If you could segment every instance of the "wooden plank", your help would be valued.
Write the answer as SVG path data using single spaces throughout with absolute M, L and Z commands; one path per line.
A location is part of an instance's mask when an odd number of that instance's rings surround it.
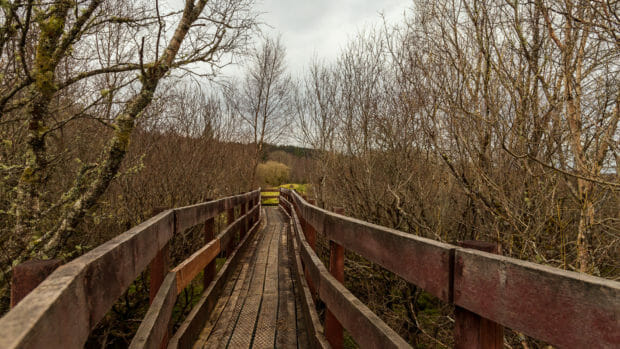
M 258 248 L 263 242 L 265 237 L 264 226 L 258 235 L 259 237 L 254 244 L 250 254 L 248 263 L 249 267 L 243 278 L 235 288 L 231 300 L 220 316 L 217 324 L 210 335 L 208 339 L 203 346 L 203 348 L 226 347 L 235 328 L 246 298 L 250 289 L 250 284 L 258 266 L 256 262 L 258 255 Z
M 408 344 L 394 331 L 371 311 L 331 275 L 311 248 L 309 244 L 302 240 L 302 234 L 298 233 L 297 238 L 300 248 L 300 255 L 316 286 L 320 297 L 338 320 L 347 330 L 358 343 L 362 342 L 369 347 L 374 348 L 411 348 Z
M 316 312 L 314 301 L 308 285 L 305 281 L 301 258 L 301 254 L 299 246 L 299 232 L 294 230 L 296 216 L 293 210 L 293 215 L 290 221 L 291 227 L 289 231 L 289 240 L 291 244 L 289 248 L 289 253 L 294 262 L 293 269 L 296 283 L 299 287 L 299 292 L 302 314 L 307 331 L 308 338 L 310 339 L 310 346 L 316 348 L 331 348 L 323 335 L 323 327 Z
M 455 304 L 501 324 L 560 347 L 583 348 L 591 347 L 608 348 L 616 348 L 620 342 L 620 283 L 577 273 L 571 272 L 483 252 L 458 248 L 455 255 L 454 298 Z
M 82 347 L 89 336 L 90 331 L 107 312 L 114 303 L 145 268 L 172 236 L 174 229 L 174 211 L 167 210 L 103 244 L 84 255 L 60 267 L 27 296 L 10 312 L 0 319 L 0 348 L 53 348 Z
M 279 294 L 278 289 L 278 259 L 280 239 L 282 223 L 274 213 L 275 210 L 269 210 L 272 223 L 272 232 L 273 236 L 269 248 L 269 253 L 265 270 L 266 271 L 260 310 L 257 321 L 252 346 L 258 348 L 274 348 L 275 344 Z
M 227 281 L 225 288 L 222 293 L 218 298 L 217 303 L 211 313 L 209 318 L 193 346 L 193 348 L 198 349 L 206 347 L 207 342 L 216 326 L 221 325 L 223 321 L 227 321 L 222 316 L 226 308 L 233 306 L 236 302 L 239 293 L 238 291 L 250 267 L 249 263 L 249 259 L 246 252 L 246 256 L 240 261 L 240 265 L 236 268 L 240 270 Z
M 504 330 L 503 326 L 499 324 L 470 311 L 459 306 L 455 306 L 454 313 L 455 324 L 454 331 L 454 342 L 455 348 L 461 349 L 474 348 L 497 349 L 502 349 L 504 345 Z M 497 254 L 501 254 L 501 250 L 499 244 L 481 241 L 460 241 L 459 246 Z
M 189 314 L 171 339 L 168 345 L 168 349 L 183 348 L 191 348 L 201 331 L 216 303 L 225 285 L 228 278 L 242 257 L 243 252 L 247 250 L 249 244 L 247 242 L 251 240 L 260 225 L 260 222 L 256 222 L 244 239 L 239 245 L 231 258 L 227 260 L 207 290 L 203 294 L 198 302 Z
M 324 269 L 321 273 L 321 280 L 319 290 L 320 297 L 335 316 L 357 342 L 368 348 L 411 348 L 411 346 L 404 340 L 340 283 Z
M 287 234 L 288 226 L 288 217 L 286 217 L 286 222 L 282 220 L 282 227 L 280 233 L 280 242 L 278 250 L 278 308 L 277 320 L 276 347 L 281 348 L 291 348 L 297 346 L 296 331 L 295 297 L 292 277 L 290 273 L 290 262 L 288 254 L 288 245 L 289 243 Z M 283 219 L 284 214 L 281 214 L 280 219 Z
M 227 246 L 233 241 L 234 235 L 241 227 L 245 222 L 248 217 L 254 215 L 261 209 L 259 205 L 253 207 L 250 211 L 246 213 L 246 215 L 238 218 L 231 224 L 226 227 L 217 237 L 220 241 L 221 247 Z
M 137 332 L 130 345 L 131 349 L 147 348 L 148 349 L 159 349 L 168 332 L 170 325 L 170 321 L 175 303 L 177 298 L 176 285 L 177 274 L 173 271 L 168 273 L 166 277 L 163 281 L 160 288 L 139 327 Z
M 314 252 L 303 236 L 302 231 L 298 228 L 296 230 L 300 256 L 304 264 L 305 275 L 309 278 L 308 283 L 311 291 L 315 296 L 320 286 L 321 278 L 320 274 L 322 266 L 324 268 L 320 259 Z
M 169 271 L 169 244 L 166 244 L 156 255 L 149 265 L 149 302 L 152 303 L 158 292 L 161 285 Z
M 259 313 L 265 284 L 266 268 L 270 250 L 274 236 L 273 232 L 273 228 L 268 219 L 268 224 L 264 231 L 265 237 L 257 247 L 257 257 L 255 261 L 255 269 L 250 282 L 248 294 L 243 301 L 237 320 L 227 345 L 233 348 L 247 348 L 251 345 L 255 328 Z
M 212 218 L 224 211 L 226 199 L 225 198 L 208 202 L 179 208 L 175 209 L 177 217 L 177 226 L 179 233 L 189 228 L 202 223 L 208 219 Z
M 214 260 L 204 268 L 203 279 L 203 288 L 205 291 L 213 280 L 216 274 L 216 261 Z M 211 218 L 205 221 L 204 229 L 204 233 L 205 245 L 214 239 L 214 218 Z
M 243 203 L 245 203 L 260 196 L 260 192 L 257 190 L 251 192 L 224 198 L 194 205 L 187 206 L 174 209 L 177 216 L 177 231 L 183 231 L 188 228 L 202 223 L 208 219 L 212 218 L 228 209 Z
M 446 302 L 451 301 L 451 281 L 450 276 L 454 246 L 405 233 L 327 211 L 310 205 L 296 193 L 292 192 L 293 199 L 300 209 L 301 213 L 316 230 L 324 232 L 328 239 L 335 241 L 346 249 L 354 252 L 367 259 L 380 265 Z
M 26 296 L 50 275 L 55 270 L 62 265 L 62 261 L 59 259 L 44 260 L 32 259 L 13 267 L 11 278 L 10 307 L 13 308 Z
M 177 274 L 177 294 L 181 293 L 186 286 L 210 263 L 217 257 L 221 249 L 220 240 L 216 238 L 193 254 L 172 270 Z

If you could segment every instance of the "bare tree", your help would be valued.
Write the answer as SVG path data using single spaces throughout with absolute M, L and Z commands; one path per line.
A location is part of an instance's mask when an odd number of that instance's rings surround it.
M 340 117 L 339 112 L 338 96 L 339 92 L 338 75 L 334 68 L 328 66 L 323 62 L 315 60 L 310 64 L 307 74 L 295 96 L 295 110 L 298 141 L 314 149 L 317 162 L 318 172 L 315 181 L 315 192 L 319 205 L 324 205 L 325 199 L 326 182 L 331 159 L 334 157 L 330 154 L 335 150 L 335 138 Z
M 213 72 L 223 55 L 238 52 L 255 24 L 254 18 L 250 11 L 251 0 L 186 1 L 183 10 L 163 13 L 158 2 L 107 0 L 74 1 L 56 0 L 47 2 L 23 1 L 3 1 L 1 8 L 3 15 L 0 30 L 0 60 L 3 73 L 0 78 L 0 118 L 3 136 L 12 134 L 17 153 L 3 182 L 3 190 L 14 199 L 6 217 L 2 235 L 3 252 L 1 282 L 3 286 L 12 266 L 32 256 L 43 257 L 59 257 L 65 244 L 117 176 L 127 153 L 131 136 L 137 124 L 155 97 L 159 83 L 176 71 L 188 71 L 186 67 L 202 63 L 202 71 Z M 94 139 L 84 143 L 83 157 L 67 158 L 67 154 L 73 154 L 64 144 L 63 132 L 78 121 L 87 119 L 104 126 Z M 73 170 L 61 172 L 65 161 L 77 165 Z M 175 24 L 171 32 L 166 25 Z M 61 187 L 52 190 L 51 184 Z
M 249 130 L 255 150 L 249 187 L 251 190 L 256 184 L 256 172 L 265 143 L 275 143 L 282 137 L 291 116 L 291 102 L 293 85 L 290 76 L 286 73 L 285 50 L 279 38 L 275 39 L 266 38 L 259 47 L 255 48 L 248 61 L 244 76 L 239 86 L 232 85 L 227 94 L 229 103 L 234 112 L 244 121 Z

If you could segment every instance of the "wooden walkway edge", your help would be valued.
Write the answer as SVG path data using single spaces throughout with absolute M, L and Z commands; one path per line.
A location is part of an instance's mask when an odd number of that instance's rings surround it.
M 278 207 L 265 207 L 266 225 L 247 242 L 248 248 L 239 255 L 239 262 L 232 269 L 219 297 L 192 348 L 306 348 L 308 343 L 304 323 L 301 319 L 298 290 L 294 284 L 288 252 L 288 219 Z

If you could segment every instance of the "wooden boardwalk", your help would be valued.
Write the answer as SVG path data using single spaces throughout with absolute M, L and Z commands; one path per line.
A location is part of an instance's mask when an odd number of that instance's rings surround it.
M 0 320 L 0 348 L 14 349 L 25 348 L 67 349 L 84 347 L 92 330 L 140 275 L 149 268 L 152 302 L 131 342 L 130 349 L 187 348 L 250 348 L 326 348 L 343 346 L 343 328 L 361 348 L 412 348 L 409 344 L 344 286 L 344 250 L 349 251 L 379 265 L 454 307 L 454 347 L 503 349 L 505 326 L 558 347 L 575 348 L 618 348 L 620 341 L 620 282 L 552 268 L 472 249 L 497 246 L 479 241 L 464 242 L 457 246 L 431 240 L 358 220 L 317 207 L 297 193 L 287 189 L 279 189 L 279 207 L 261 207 L 261 189 L 251 192 L 164 211 L 56 270 L 31 292 L 20 302 Z M 203 270 L 212 275 L 216 256 L 225 251 L 228 259 L 214 278 L 208 278 L 204 293 L 175 333 L 171 333 L 170 322 L 178 296 Z M 167 263 L 168 245 L 174 235 L 202 225 L 206 243 L 173 269 Z M 319 258 L 314 250 L 318 233 L 330 243 L 329 269 Z M 45 273 L 40 263 L 24 263 L 22 275 L 39 276 Z M 214 222 L 224 213 L 228 224 L 214 236 Z M 324 321 L 317 313 L 315 305 L 319 299 L 325 312 Z
M 288 225 L 282 212 L 278 207 L 265 207 L 267 223 L 263 229 L 254 236 L 236 268 L 227 282 L 215 308 L 195 344 L 193 348 L 275 348 L 305 348 L 308 342 L 297 294 L 298 287 L 291 274 L 291 265 L 287 250 L 288 239 L 287 232 Z

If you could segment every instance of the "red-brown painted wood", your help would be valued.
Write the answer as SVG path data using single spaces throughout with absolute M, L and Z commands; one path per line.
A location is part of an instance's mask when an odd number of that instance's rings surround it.
M 152 303 L 169 269 L 168 250 L 168 244 L 166 244 L 157 254 L 150 264 L 149 269 L 150 276 L 149 299 L 149 304 L 153 304 Z
M 451 281 L 452 259 L 455 247 L 451 245 L 405 233 L 352 218 L 336 214 L 308 204 L 296 192 L 290 192 L 294 203 L 298 207 L 300 219 L 303 217 L 311 225 L 324 232 L 327 238 L 338 243 L 346 249 L 382 266 L 444 301 L 449 302 L 451 295 Z
M 469 249 L 456 249 L 455 254 L 454 287 L 454 303 L 458 306 L 532 337 L 562 348 L 617 348 L 620 343 L 620 283 L 579 273 L 564 271 L 559 269 Z
M 316 251 L 316 237 L 317 231 L 315 227 L 310 224 L 306 221 L 307 237 L 308 242 L 314 251 Z M 311 199 L 308 199 L 308 203 L 311 205 L 315 205 L 315 200 Z
M 182 262 L 172 270 L 177 274 L 177 293 L 181 293 L 182 291 L 199 273 L 202 270 L 210 263 L 215 260 L 216 257 L 220 251 L 220 240 L 216 238 L 204 246 Z
M 226 216 L 227 218 L 227 226 L 229 226 L 233 224 L 235 220 L 235 212 L 234 207 L 232 207 L 227 210 Z M 226 257 L 228 258 L 232 253 L 234 249 L 234 247 L 235 237 L 233 236 L 226 245 Z
M 246 219 L 245 218 L 244 222 L 241 227 L 239 232 L 240 240 L 244 237 L 247 231 L 248 220 Z M 245 216 L 245 215 L 247 212 L 247 203 L 244 203 L 240 205 L 240 216 Z
M 214 260 L 205 267 L 203 274 L 203 284 L 205 290 L 212 281 L 215 276 L 216 272 L 216 261 Z M 204 231 L 204 238 L 205 244 L 207 244 L 214 239 L 214 218 L 210 218 L 205 222 Z
M 132 349 L 144 348 L 149 349 L 166 348 L 170 332 L 170 322 L 177 297 L 177 276 L 175 272 L 169 272 L 161 286 L 160 290 L 157 294 L 131 343 L 129 348 Z
M 296 215 L 293 215 L 293 234 L 299 249 L 299 254 L 311 279 L 315 284 L 320 297 L 332 311 L 337 320 L 343 324 L 358 343 L 363 343 L 363 347 L 376 348 L 412 348 L 400 336 L 379 318 L 329 273 L 319 258 L 304 238 Z M 295 228 L 296 224 L 300 228 Z
M 165 244 L 163 248 L 159 251 L 151 262 L 149 266 L 150 279 L 149 294 L 149 304 L 153 304 L 152 303 L 165 277 L 169 270 L 169 263 L 168 256 L 169 258 L 168 244 Z M 156 215 L 166 210 L 166 207 L 158 206 L 153 209 L 153 215 Z
M 504 327 L 494 321 L 490 320 L 459 306 L 455 306 L 455 328 L 454 333 L 455 347 L 461 349 L 477 348 L 482 349 L 502 349 L 504 341 Z M 464 241 L 457 244 L 462 247 L 474 249 L 496 254 L 500 254 L 501 250 L 498 244 L 480 241 Z
M 30 260 L 15 266 L 12 271 L 10 301 L 10 307 L 13 308 L 25 297 L 51 274 L 55 270 L 63 263 L 58 259 L 52 259 L 50 260 Z
M 328 307 L 325 317 L 325 335 L 332 348 L 338 349 L 343 348 L 343 327 Z M 330 241 L 330 261 L 329 270 L 331 274 L 336 280 L 342 284 L 344 284 L 344 248 L 340 245 L 333 241 Z M 335 208 L 334 211 L 339 214 L 344 214 L 344 208 Z

